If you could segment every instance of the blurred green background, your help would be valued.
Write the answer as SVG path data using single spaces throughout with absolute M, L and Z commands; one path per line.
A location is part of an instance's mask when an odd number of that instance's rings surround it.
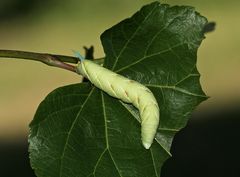
M 148 0 L 78 0 L 58 1 L 60 0 L 0 0 L 0 49 L 11 49 L 59 54 L 72 55 L 72 50 L 78 50 L 84 53 L 82 47 L 85 46 L 95 45 L 95 58 L 104 56 L 103 51 L 99 37 L 102 32 L 122 20 L 136 12 L 140 7 L 152 1 Z M 228 1 L 222 0 L 165 0 L 160 2 L 176 5 L 190 5 L 197 8 L 195 9 L 210 20 L 217 22 L 216 31 L 207 34 L 198 52 L 198 68 L 202 76 L 201 83 L 205 91 L 211 98 L 200 105 L 196 112 L 202 113 L 211 110 L 217 111 L 229 107 L 235 107 L 240 108 L 240 37 L 239 33 L 240 29 L 240 0 L 234 0 Z M 50 67 L 37 62 L 21 60 L 7 59 L 0 58 L 0 142 L 11 142 L 24 140 L 25 142 L 28 132 L 28 124 L 32 119 L 39 104 L 49 92 L 58 87 L 79 82 L 80 80 L 79 76 L 63 70 Z

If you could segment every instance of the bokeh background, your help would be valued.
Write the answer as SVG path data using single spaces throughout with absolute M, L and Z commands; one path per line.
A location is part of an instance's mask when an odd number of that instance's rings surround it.
M 202 15 L 206 16 L 209 20 L 217 22 L 216 31 L 208 33 L 199 50 L 197 66 L 201 74 L 201 83 L 206 93 L 211 98 L 199 106 L 194 112 L 192 118 L 187 127 L 180 132 L 174 140 L 172 150 L 173 156 L 164 166 L 162 173 L 163 177 L 214 176 L 226 176 L 235 177 L 240 176 L 240 131 L 240 22 L 240 0 L 226 0 L 165 0 L 161 2 L 173 5 L 190 5 L 195 7 Z M 104 56 L 99 37 L 102 32 L 125 18 L 130 16 L 142 6 L 153 1 L 149 0 L 70 0 L 66 1 L 52 0 L 0 0 L 0 49 L 12 49 L 60 54 L 72 55 L 72 50 L 78 50 L 84 53 L 82 46 L 95 45 L 95 58 Z M 28 124 L 32 119 L 39 104 L 49 92 L 58 87 L 79 82 L 79 76 L 63 70 L 49 67 L 38 62 L 0 58 L 0 176 L 6 177 L 19 176 L 34 176 L 29 164 L 27 148 Z

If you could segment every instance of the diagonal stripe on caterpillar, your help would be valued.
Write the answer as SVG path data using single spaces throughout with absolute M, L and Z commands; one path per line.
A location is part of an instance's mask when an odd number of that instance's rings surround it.
M 124 102 L 133 104 L 139 110 L 141 121 L 141 137 L 143 146 L 147 149 L 149 149 L 154 139 L 159 123 L 159 107 L 157 102 L 152 92 L 146 87 L 138 82 L 129 79 L 125 77 L 103 67 L 89 60 L 84 59 L 80 54 L 75 52 L 76 56 L 82 61 L 80 63 L 77 67 L 77 72 L 85 77 L 90 80 L 91 83 L 111 96 L 119 99 Z

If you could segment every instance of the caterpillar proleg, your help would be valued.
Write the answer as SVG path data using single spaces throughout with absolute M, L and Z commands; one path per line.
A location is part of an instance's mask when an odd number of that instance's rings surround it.
M 141 120 L 141 137 L 143 146 L 147 149 L 149 149 L 154 139 L 159 123 L 159 107 L 157 102 L 152 92 L 146 87 L 138 82 L 129 79 L 125 77 L 103 67 L 89 60 L 85 59 L 78 53 L 75 55 L 80 58 L 81 62 L 77 67 L 77 72 L 87 78 L 91 83 L 111 96 L 119 99 L 124 102 L 133 104 L 139 111 Z

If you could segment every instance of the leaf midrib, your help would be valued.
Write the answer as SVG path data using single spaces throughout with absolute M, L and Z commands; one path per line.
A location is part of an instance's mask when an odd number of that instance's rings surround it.
M 109 146 L 108 133 L 108 129 L 107 120 L 106 111 L 105 102 L 104 98 L 103 91 L 101 91 L 102 104 L 103 108 L 103 114 L 104 118 L 105 130 L 106 144 L 106 148 L 109 152 L 109 154 L 111 158 L 118 173 L 120 177 L 122 177 L 122 176 L 119 169 L 118 168 L 116 162 L 115 162 L 110 150 Z
M 85 104 L 87 103 L 94 90 L 95 87 L 92 87 L 92 88 L 89 93 L 89 94 L 84 102 L 81 107 L 81 108 L 76 116 L 76 117 L 73 122 L 69 130 L 69 133 L 66 138 L 66 143 L 64 145 L 63 151 L 61 156 L 60 159 L 60 166 L 59 173 L 59 177 L 62 177 L 63 172 L 62 174 L 63 169 L 62 162 L 65 155 L 66 148 L 68 144 L 70 136 L 74 126 L 75 126 L 76 121 L 78 120 L 79 116 L 83 109 Z

